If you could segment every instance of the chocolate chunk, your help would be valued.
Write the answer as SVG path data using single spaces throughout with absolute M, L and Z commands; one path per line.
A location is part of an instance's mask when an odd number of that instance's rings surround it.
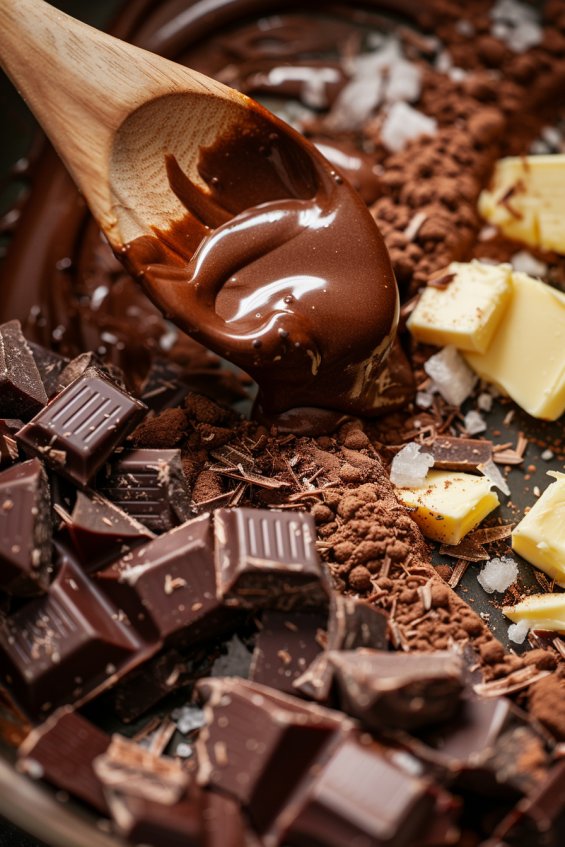
M 155 537 L 151 531 L 98 493 L 90 491 L 86 493 L 78 491 L 75 505 L 71 515 L 67 522 L 67 528 L 86 571 L 90 573 L 105 566 L 136 547 Z
M 557 847 L 561 844 L 565 827 L 565 762 L 561 760 L 554 764 L 545 780 L 527 797 L 522 799 L 512 811 L 499 823 L 494 832 L 493 843 L 503 843 L 509 847 Z M 559 831 L 552 829 L 557 823 Z
M 172 805 L 167 805 L 146 799 L 124 795 L 114 794 L 110 801 L 111 812 L 120 834 L 131 843 L 137 845 L 166 845 L 166 847 L 206 847 L 209 843 L 206 839 L 204 826 L 202 794 L 194 787 L 185 798 Z
M 165 532 L 193 516 L 187 480 L 182 470 L 181 451 L 177 449 L 141 449 L 137 450 L 124 450 L 112 464 L 107 466 L 105 475 L 101 474 L 97 485 L 101 492 L 124 511 L 156 533 Z
M 106 595 L 126 614 L 134 626 L 151 642 L 173 642 L 178 633 L 185 641 L 193 643 L 220 632 L 235 620 L 234 612 L 221 605 L 216 597 L 216 590 L 210 514 L 206 514 L 188 522 L 127 554 L 108 568 L 96 574 L 96 579 Z
M 34 720 L 67 703 L 83 702 L 155 652 L 155 648 L 144 644 L 122 612 L 112 605 L 99 589 L 79 568 L 68 561 L 63 561 L 48 593 L 22 607 L 0 625 L 0 678 L 15 704 L 24 714 Z
M 61 355 L 34 342 L 28 341 L 28 345 L 31 351 L 36 364 L 48 398 L 51 398 L 61 390 L 60 379 L 62 372 L 66 368 L 70 361 L 67 357 Z
M 77 713 L 68 705 L 59 709 L 42 724 L 30 733 L 18 750 L 18 769 L 27 773 L 33 778 L 43 777 L 57 787 L 66 791 L 89 804 L 103 814 L 108 814 L 108 808 L 100 782 L 93 769 L 92 764 L 94 759 L 105 752 L 110 743 L 110 737 L 89 721 Z
M 434 810 L 435 800 L 433 789 L 429 782 L 408 773 L 387 760 L 377 745 L 363 745 L 355 737 L 346 737 L 316 778 L 305 779 L 297 791 L 292 803 L 282 813 L 279 827 L 284 833 L 283 843 L 292 847 L 348 847 L 355 844 L 403 847 L 417 843 Z
M 547 740 L 528 719 L 528 715 L 505 697 L 476 700 L 464 700 L 459 713 L 454 720 L 441 726 L 419 733 L 419 738 L 428 746 L 420 745 L 413 749 L 417 756 L 425 761 L 443 778 L 448 775 L 455 787 L 493 796 L 513 797 L 525 793 L 530 793 L 545 780 L 549 763 L 549 757 L 545 749 Z M 536 767 L 532 769 L 529 762 L 536 762 Z
M 434 459 L 434 468 L 458 471 L 476 471 L 479 464 L 485 464 L 492 459 L 492 442 L 483 440 L 456 438 L 445 436 L 440 436 L 431 444 L 421 446 L 420 452 L 432 455 Z
M 38 369 L 30 349 L 23 335 L 19 321 L 15 320 L 0 325 L 0 416 L 8 418 L 20 418 L 26 422 L 39 412 L 46 404 L 48 400 Z
M 162 359 L 154 359 L 141 390 L 141 399 L 149 408 L 157 413 L 167 409 L 181 406 L 187 394 L 194 390 L 193 386 L 181 378 L 182 368 L 176 363 Z
M 15 596 L 28 596 L 42 593 L 48 587 L 52 554 L 51 541 L 52 527 L 50 494 L 47 476 L 41 462 L 36 458 L 0 472 L 0 588 Z
M 23 427 L 23 422 L 16 419 L 0 419 L 0 468 L 6 468 L 19 460 L 19 450 L 16 442 L 14 438 L 15 434 Z
M 213 792 L 206 792 L 205 796 L 204 823 L 208 847 L 243 847 L 246 843 L 244 823 L 239 805 L 232 799 Z M 187 847 L 185 843 L 178 847 Z
M 350 651 L 332 651 L 327 655 L 339 693 L 341 708 L 348 714 L 359 719 L 369 730 L 377 730 L 387 726 L 413 731 L 424 726 L 451 719 L 459 704 L 459 698 L 464 686 L 464 664 L 454 653 L 440 652 L 432 654 L 410 654 L 364 650 Z
M 270 826 L 300 779 L 333 745 L 338 743 L 342 733 L 351 727 L 342 714 L 297 699 L 257 684 L 235 679 L 204 679 L 197 684 L 198 692 L 207 703 L 207 726 L 201 731 L 197 743 L 200 783 L 233 797 L 246 806 L 254 825 L 260 833 Z
M 26 452 L 39 456 L 58 472 L 82 487 L 86 486 L 114 450 L 135 427 L 146 411 L 146 407 L 139 401 L 124 392 L 101 372 L 95 369 L 89 369 L 69 386 L 16 435 L 16 439 Z
M 120 387 L 123 391 L 127 391 L 123 373 L 121 369 L 110 363 L 103 362 L 94 352 L 84 352 L 68 363 L 61 373 L 58 385 L 58 391 L 61 391 L 85 373 L 89 368 L 94 368 L 104 374 Z
M 218 595 L 226 605 L 244 608 L 258 608 L 271 607 L 286 611 L 291 609 L 322 608 L 327 605 L 328 597 L 324 574 L 315 547 L 315 523 L 309 514 L 240 508 L 236 509 L 220 509 L 215 512 L 215 553 Z
M 261 620 L 262 627 L 256 639 L 249 680 L 271 687 L 289 694 L 296 694 L 293 683 L 307 668 L 322 649 L 317 637 L 320 630 L 324 635 L 327 624 L 327 617 L 323 615 L 292 613 L 276 611 L 264 611 Z

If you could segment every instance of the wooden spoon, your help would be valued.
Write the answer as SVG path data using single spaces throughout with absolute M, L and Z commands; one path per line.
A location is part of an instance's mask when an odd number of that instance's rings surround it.
M 203 75 L 117 39 L 80 22 L 40 0 L 0 0 L 0 63 L 28 104 L 59 153 L 114 250 L 142 235 L 165 229 L 184 217 L 187 211 L 170 188 L 164 156 L 173 154 L 182 170 L 194 184 L 208 190 L 197 170 L 200 147 L 208 147 L 255 105 L 248 97 Z

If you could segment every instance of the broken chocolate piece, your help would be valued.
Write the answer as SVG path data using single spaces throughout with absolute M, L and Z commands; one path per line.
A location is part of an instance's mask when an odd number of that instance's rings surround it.
M 64 559 L 47 595 L 26 604 L 0 624 L 0 679 L 15 704 L 23 714 L 35 720 L 63 704 L 83 702 L 154 653 L 155 647 L 144 644 L 123 613 L 110 603 L 100 590 L 78 567 Z
M 112 464 L 107 466 L 105 475 L 101 475 L 98 484 L 99 490 L 124 511 L 156 533 L 165 532 L 193 516 L 187 480 L 182 470 L 181 451 L 177 449 L 141 449 L 137 450 L 124 450 Z
M 112 815 L 119 831 L 130 843 L 137 845 L 166 845 L 166 847 L 205 847 L 209 844 L 205 836 L 203 812 L 205 812 L 202 794 L 193 786 L 187 796 L 171 806 L 147 799 L 121 794 L 112 794 L 109 803 Z
M 317 637 L 319 632 L 325 633 L 327 625 L 327 617 L 323 615 L 291 613 L 276 611 L 264 611 L 261 620 L 261 628 L 256 640 L 249 680 L 271 687 L 289 694 L 298 694 L 292 684 L 308 667 L 322 649 Z
M 495 830 L 493 841 L 513 847 L 559 847 L 565 822 L 563 815 L 565 811 L 565 761 L 559 761 L 553 765 L 546 779 L 527 797 L 520 800 L 516 806 L 498 825 Z M 558 832 L 552 829 L 558 823 Z
M 17 596 L 31 596 L 39 594 L 46 590 L 50 580 L 50 568 L 52 557 L 51 539 L 52 527 L 50 491 L 46 473 L 41 462 L 36 458 L 0 472 L 0 589 Z
M 216 586 L 212 547 L 211 519 L 208 513 L 184 524 L 127 554 L 108 568 L 96 574 L 96 579 L 106 595 L 127 615 L 132 624 L 148 641 L 171 643 L 179 634 L 185 643 L 195 643 L 211 635 L 218 634 L 236 619 L 234 612 L 221 604 L 216 597 Z
M 41 725 L 32 731 L 20 746 L 18 753 L 18 769 L 29 774 L 33 778 L 43 777 L 57 787 L 66 791 L 89 804 L 103 814 L 108 814 L 108 808 L 100 782 L 93 769 L 93 760 L 104 753 L 110 743 L 110 737 L 89 721 L 77 713 L 69 706 L 64 706 L 59 709 Z
M 26 422 L 35 415 L 47 404 L 48 400 L 35 360 L 21 330 L 21 325 L 17 319 L 0 325 L 0 416 L 7 418 L 20 418 Z
M 362 649 L 353 651 L 330 651 L 327 656 L 339 694 L 341 708 L 348 714 L 359 719 L 369 730 L 378 730 L 388 726 L 413 731 L 421 727 L 451 719 L 456 711 L 464 684 L 464 664 L 457 655 L 447 652 L 437 652 L 433 654 L 406 654 Z
M 96 492 L 89 491 L 85 493 L 78 491 L 75 506 L 69 519 L 59 512 L 65 521 L 70 535 L 86 571 L 90 573 L 107 565 L 126 553 L 156 536 L 149 529 Z
M 434 469 L 439 470 L 445 470 L 477 472 L 478 465 L 485 464 L 492 459 L 492 442 L 481 440 L 457 438 L 445 436 L 440 436 L 430 444 L 421 445 L 420 452 L 430 454 L 434 459 Z
M 89 369 L 59 395 L 29 423 L 17 433 L 16 439 L 26 452 L 44 459 L 56 471 L 82 487 L 86 486 L 114 450 L 135 427 L 146 412 L 144 404 L 124 392 L 101 372 L 95 369 Z
M 426 745 L 415 743 L 414 753 L 444 778 L 448 776 L 456 788 L 493 796 L 514 797 L 534 790 L 545 780 L 550 761 L 546 748 L 547 739 L 534 724 L 529 721 L 528 715 L 507 698 L 495 698 L 463 701 L 458 715 L 451 722 L 419 733 L 419 737 Z
M 181 407 L 187 394 L 194 390 L 194 387 L 182 379 L 182 369 L 180 365 L 168 360 L 155 358 L 153 362 L 141 390 L 141 399 L 149 408 L 157 413 L 169 408 Z
M 284 833 L 281 843 L 295 847 L 347 847 L 354 845 L 393 845 L 397 847 L 407 847 L 415 843 L 429 821 L 435 806 L 434 788 L 428 781 L 412 775 L 387 760 L 379 746 L 361 744 L 355 737 L 347 736 L 315 778 L 306 778 L 282 813 L 275 829 Z M 276 843 L 267 836 L 265 844 Z
M 0 419 L 0 468 L 6 468 L 19 460 L 19 452 L 18 447 L 14 439 L 15 434 L 22 428 L 23 422 L 16 419 Z
M 314 521 L 309 514 L 240 508 L 236 509 L 220 509 L 215 512 L 215 554 L 218 598 L 228 606 L 252 609 L 270 607 L 286 611 L 293 609 L 322 608 L 327 605 L 328 597 L 324 573 L 315 548 L 316 531 Z
M 85 373 L 88 369 L 93 368 L 101 372 L 107 376 L 124 391 L 127 391 L 123 373 L 121 369 L 110 363 L 104 362 L 93 352 L 86 352 L 81 354 L 68 363 L 62 371 L 58 383 L 58 391 L 61 391 Z
M 66 368 L 70 361 L 67 357 L 61 355 L 34 342 L 28 341 L 28 345 L 31 351 L 36 364 L 48 398 L 51 398 L 61 390 L 60 379 L 62 372 Z
M 198 692 L 207 703 L 205 710 L 207 724 L 198 737 L 199 783 L 232 796 L 247 807 L 255 827 L 262 833 L 271 824 L 299 780 L 326 750 L 338 743 L 341 734 L 353 727 L 344 715 L 275 691 L 264 686 L 238 679 L 203 679 L 197 685 Z
M 214 792 L 206 792 L 205 796 L 204 823 L 208 847 L 245 847 L 246 841 L 244 823 L 239 805 L 231 799 Z M 185 841 L 178 847 L 186 847 Z

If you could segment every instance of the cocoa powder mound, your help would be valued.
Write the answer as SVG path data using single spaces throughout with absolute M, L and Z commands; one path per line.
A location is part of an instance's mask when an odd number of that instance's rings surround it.
M 167 449 L 175 447 L 185 437 L 188 427 L 187 419 L 181 408 L 173 408 L 164 411 L 152 418 L 147 419 L 140 424 L 130 437 L 134 447 L 149 449 Z

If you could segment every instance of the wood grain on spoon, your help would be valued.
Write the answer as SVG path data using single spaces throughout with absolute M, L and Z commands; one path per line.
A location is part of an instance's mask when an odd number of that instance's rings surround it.
M 200 147 L 210 145 L 249 109 L 251 101 L 244 95 L 190 69 L 126 43 L 75 20 L 41 0 L 2 0 L 0 7 L 0 63 L 41 124 L 60 155 L 114 249 L 156 228 L 165 229 L 185 216 L 186 210 L 170 188 L 164 157 L 172 154 L 193 183 L 208 190 L 196 169 Z

